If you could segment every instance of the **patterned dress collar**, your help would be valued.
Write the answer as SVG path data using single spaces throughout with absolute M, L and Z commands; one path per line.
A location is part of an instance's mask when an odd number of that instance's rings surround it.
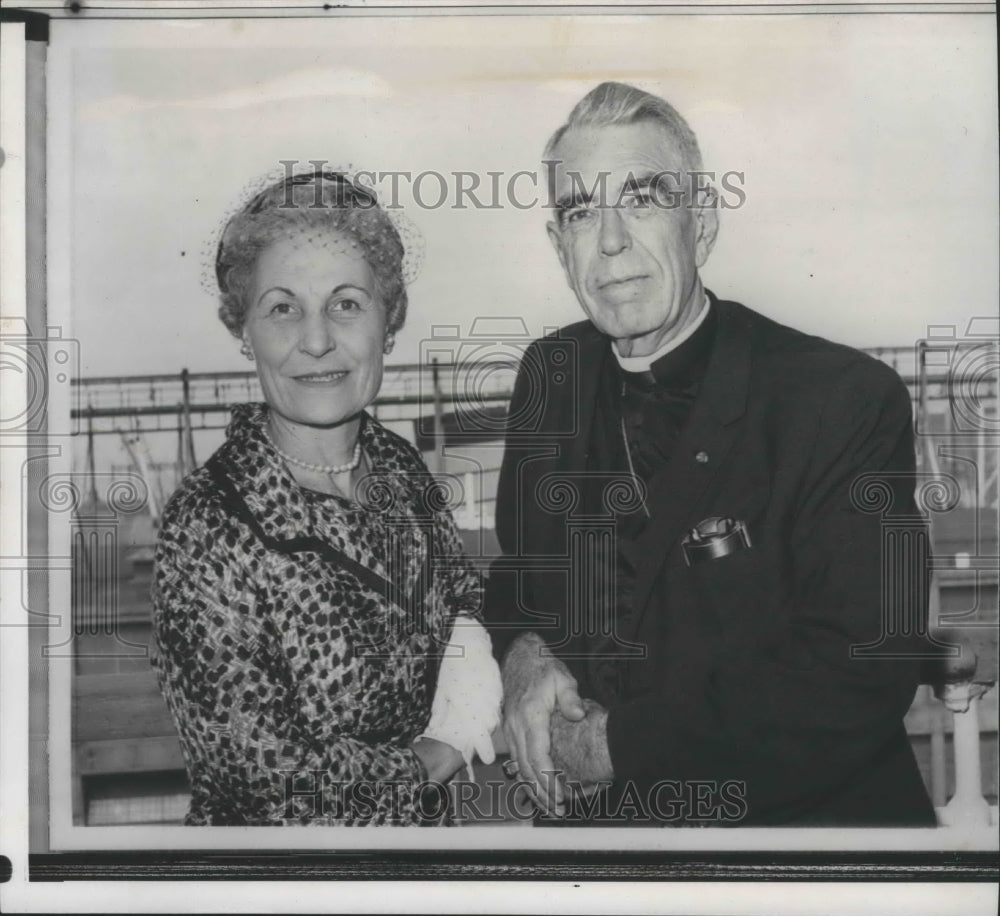
M 282 458 L 278 455 L 265 431 L 268 409 L 264 403 L 239 404 L 233 407 L 226 441 L 217 454 L 217 462 L 223 466 L 235 489 L 261 528 L 268 536 L 283 540 L 314 535 L 317 529 L 309 498 L 293 477 Z M 361 444 L 371 462 L 386 452 L 387 432 L 366 413 L 363 417 L 360 432 Z M 397 470 L 377 463 L 372 470 L 380 474 Z

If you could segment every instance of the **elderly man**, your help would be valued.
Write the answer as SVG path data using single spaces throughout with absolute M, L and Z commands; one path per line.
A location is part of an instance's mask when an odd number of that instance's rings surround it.
M 497 530 L 504 556 L 493 567 L 487 592 L 487 617 L 504 664 L 504 730 L 516 770 L 547 814 L 596 824 L 933 825 L 935 819 L 901 721 L 918 685 L 915 643 L 922 629 L 921 562 L 886 610 L 882 535 L 886 516 L 922 525 L 914 501 L 914 452 L 909 394 L 895 373 L 862 353 L 786 328 L 737 303 L 719 299 L 704 288 L 698 273 L 712 251 L 718 227 L 718 197 L 696 174 L 702 167 L 697 141 L 683 118 L 665 101 L 628 85 L 604 83 L 585 96 L 546 147 L 556 214 L 547 229 L 568 281 L 588 319 L 533 344 L 524 357 L 513 397 L 497 502 Z M 885 498 L 881 513 L 863 500 L 873 485 Z M 902 609 L 917 626 L 892 626 L 887 617 Z

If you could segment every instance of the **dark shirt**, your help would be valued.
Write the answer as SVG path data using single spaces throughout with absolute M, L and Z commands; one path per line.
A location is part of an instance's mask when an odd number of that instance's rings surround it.
M 699 392 L 714 344 L 717 319 L 714 305 L 705 320 L 688 340 L 655 361 L 646 372 L 627 372 L 613 356 L 607 360 L 599 388 L 588 470 L 594 473 L 594 484 L 587 497 L 590 516 L 608 515 L 607 502 L 597 493 L 612 477 L 632 480 L 640 492 L 648 490 L 653 477 L 665 470 L 675 444 Z M 624 696 L 627 652 L 614 635 L 634 611 L 633 602 L 638 540 L 648 519 L 646 503 L 640 498 L 612 503 L 619 510 L 614 512 L 614 558 L 603 558 L 608 574 L 593 579 L 597 608 L 592 619 L 599 622 L 587 639 L 588 665 L 591 695 L 605 707 Z

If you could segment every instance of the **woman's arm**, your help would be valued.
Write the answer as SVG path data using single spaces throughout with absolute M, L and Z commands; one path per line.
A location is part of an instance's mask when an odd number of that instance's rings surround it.
M 438 739 L 451 749 L 457 749 L 460 767 L 463 760 L 469 765 L 476 754 L 486 762 L 493 762 L 495 751 L 491 733 L 498 728 L 502 690 L 498 665 L 493 656 L 489 636 L 481 622 L 482 585 L 480 576 L 465 554 L 458 529 L 450 513 L 445 511 L 438 515 L 436 544 L 445 574 L 442 578 L 447 583 L 444 598 L 449 605 L 450 635 L 444 649 L 431 715 L 424 737 Z
M 423 735 L 446 743 L 460 752 L 459 756 L 470 768 L 473 757 L 477 755 L 486 763 L 491 763 L 495 757 L 491 733 L 499 727 L 502 690 L 499 668 L 492 654 L 489 635 L 478 620 L 463 615 L 457 618 L 440 667 L 431 717 Z

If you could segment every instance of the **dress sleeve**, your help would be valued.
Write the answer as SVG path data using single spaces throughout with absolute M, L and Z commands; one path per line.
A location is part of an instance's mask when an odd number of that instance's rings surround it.
M 422 735 L 451 745 L 460 752 L 465 762 L 470 780 L 474 779 L 472 760 L 476 753 L 484 763 L 492 763 L 495 758 L 491 734 L 499 725 L 502 699 L 502 686 L 499 667 L 493 656 L 488 633 L 479 621 L 463 615 L 455 620 L 450 641 L 444 652 L 438 676 L 430 721 Z
M 414 823 L 419 819 L 417 790 L 426 777 L 421 761 L 409 747 L 386 743 L 368 743 L 346 735 L 331 742 L 321 736 L 299 707 L 293 682 L 270 614 L 260 573 L 239 552 L 241 533 L 236 524 L 221 511 L 190 511 L 181 501 L 168 508 L 158 543 L 153 591 L 155 659 L 161 686 L 176 722 L 192 783 L 193 801 L 188 823 L 241 824 L 315 824 Z
M 445 598 L 449 607 L 451 620 L 458 616 L 463 616 L 481 619 L 483 598 L 482 577 L 466 554 L 459 530 L 450 511 L 443 511 L 438 516 L 437 537 L 439 561 L 443 565 L 447 592 Z

